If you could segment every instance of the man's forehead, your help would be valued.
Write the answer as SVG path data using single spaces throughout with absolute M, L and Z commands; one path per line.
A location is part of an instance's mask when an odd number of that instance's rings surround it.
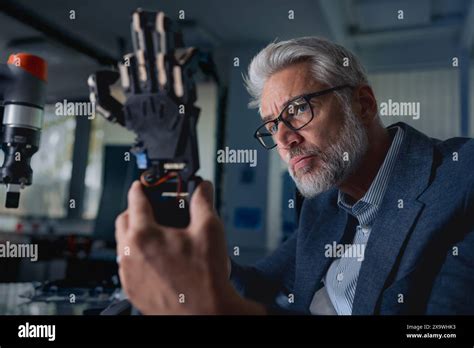
M 261 118 L 263 122 L 273 119 L 279 116 L 272 114 L 271 106 L 275 103 L 277 103 L 278 113 L 285 107 L 292 102 L 308 94 L 318 91 L 322 87 L 312 84 L 308 84 L 307 86 L 298 91 L 291 93 L 287 94 L 283 97 L 279 97 L 272 100 L 268 100 L 269 106 L 265 105 L 264 107 L 263 98 L 262 99 L 262 103 L 260 107 L 259 106 L 259 111 Z
M 278 104 L 278 110 L 280 111 L 289 104 L 293 101 L 307 94 L 312 93 L 308 91 L 306 91 L 295 95 L 289 95 L 280 100 L 283 100 L 281 101 L 276 101 Z M 265 112 L 262 107 L 264 105 L 262 104 L 263 105 L 259 108 L 259 112 L 263 122 L 273 119 L 279 115 L 273 115 L 270 110 L 265 109 Z M 274 101 L 269 101 L 272 102 Z
M 279 115 L 273 115 L 273 111 L 276 105 L 279 112 L 292 101 L 304 95 L 320 90 L 323 85 L 312 77 L 310 72 L 307 69 L 307 65 L 298 64 L 283 70 L 270 77 L 265 84 L 262 93 L 261 104 L 259 110 L 260 115 L 263 121 L 275 118 Z

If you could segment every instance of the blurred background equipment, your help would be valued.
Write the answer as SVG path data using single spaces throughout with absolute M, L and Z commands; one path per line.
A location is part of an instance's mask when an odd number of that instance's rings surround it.
M 19 208 L 20 189 L 32 184 L 32 169 L 30 165 L 31 158 L 38 150 L 41 131 L 43 124 L 43 110 L 46 97 L 47 63 L 40 57 L 25 53 L 10 54 L 7 64 L 0 64 L 0 117 L 2 121 L 1 137 L 2 149 L 4 153 L 4 161 L 0 171 L 0 182 L 7 186 L 5 208 Z

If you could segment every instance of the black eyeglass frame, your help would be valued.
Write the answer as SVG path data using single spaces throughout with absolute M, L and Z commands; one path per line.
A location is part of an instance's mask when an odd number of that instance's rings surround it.
M 346 84 L 320 91 L 303 95 L 298 96 L 286 102 L 285 106 L 279 115 L 279 116 L 272 120 L 267 121 L 258 127 L 254 134 L 254 136 L 265 149 L 273 149 L 278 145 L 276 144 L 271 147 L 267 147 L 262 139 L 265 136 L 274 136 L 271 134 L 258 134 L 260 129 L 265 127 L 268 123 L 275 123 L 278 131 L 278 124 L 281 122 L 293 131 L 297 131 L 301 129 L 310 123 L 314 118 L 314 114 L 313 109 L 310 102 L 312 98 L 318 97 L 341 89 L 346 88 L 352 88 L 353 86 Z M 291 125 L 288 121 L 282 118 L 282 115 L 292 102 L 301 98 L 305 99 L 311 109 L 311 119 L 306 123 L 300 127 L 296 128 Z

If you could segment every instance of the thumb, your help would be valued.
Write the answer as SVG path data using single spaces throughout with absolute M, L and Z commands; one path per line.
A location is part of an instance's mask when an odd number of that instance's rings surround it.
M 155 222 L 154 217 L 153 211 L 150 203 L 143 190 L 141 183 L 137 179 L 132 185 L 128 193 L 128 208 L 129 226 L 138 230 L 141 230 L 151 225 Z
M 191 198 L 190 209 L 190 213 L 191 223 L 198 221 L 205 217 L 214 212 L 214 192 L 212 183 L 209 181 L 202 181 L 198 186 L 194 192 Z

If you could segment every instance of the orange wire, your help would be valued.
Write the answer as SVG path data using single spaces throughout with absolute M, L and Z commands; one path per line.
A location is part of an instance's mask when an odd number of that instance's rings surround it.
M 181 193 L 182 186 L 182 182 L 181 177 L 178 172 L 169 172 L 164 176 L 159 179 L 159 180 L 152 184 L 148 183 L 144 178 L 145 173 L 141 174 L 140 180 L 143 185 L 147 187 L 155 187 L 162 184 L 163 183 L 176 176 L 178 180 L 177 185 L 177 194 L 176 199 L 178 200 Z
M 159 180 L 152 184 L 151 184 L 144 179 L 145 173 L 142 174 L 140 178 L 140 180 L 144 186 L 149 187 L 154 187 L 159 185 L 167 181 L 171 178 L 177 175 L 175 172 L 169 172 L 164 176 L 159 179 Z

